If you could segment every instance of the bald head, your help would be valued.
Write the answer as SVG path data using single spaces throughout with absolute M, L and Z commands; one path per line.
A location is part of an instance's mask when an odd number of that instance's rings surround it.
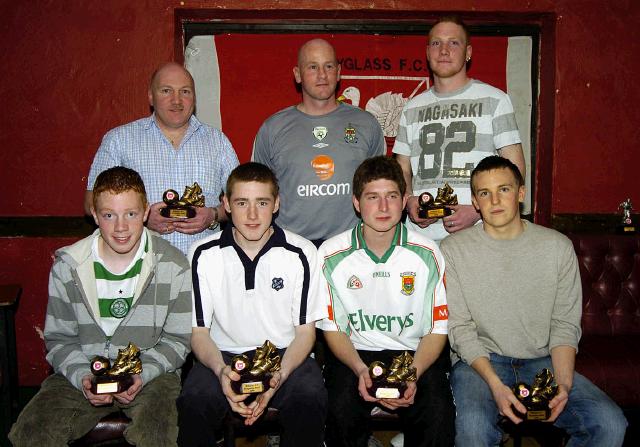
M 303 44 L 298 53 L 298 64 L 292 69 L 296 81 L 301 87 L 303 101 L 297 108 L 307 114 L 318 115 L 329 113 L 336 108 L 335 93 L 340 77 L 340 67 L 333 46 L 323 39 L 313 39 Z
M 180 72 L 184 74 L 190 81 L 192 89 L 195 83 L 192 76 L 189 71 L 185 69 L 182 65 L 175 62 L 169 62 L 161 65 L 154 71 L 151 77 L 150 82 L 150 89 L 157 85 L 158 79 L 164 74 L 170 72 Z
M 336 53 L 334 47 L 327 41 L 323 39 L 317 38 L 308 41 L 299 48 L 298 55 L 298 67 L 302 67 L 305 61 L 309 59 L 309 54 L 317 50 L 324 50 L 332 56 L 333 62 L 337 63 Z
M 149 104 L 153 107 L 156 121 L 163 132 L 182 133 L 187 128 L 195 107 L 195 91 L 193 77 L 182 65 L 172 62 L 160 66 L 152 75 L 148 91 Z

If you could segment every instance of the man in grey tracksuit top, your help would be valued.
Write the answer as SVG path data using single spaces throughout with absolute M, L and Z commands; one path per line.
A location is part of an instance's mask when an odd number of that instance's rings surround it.
M 120 408 L 132 419 L 124 435 L 131 444 L 155 446 L 175 445 L 177 434 L 175 400 L 180 390 L 180 369 L 189 351 L 191 327 L 191 281 L 188 261 L 180 251 L 136 222 L 140 226 L 117 241 L 128 244 L 124 250 L 136 250 L 138 256 L 131 261 L 137 266 L 125 317 L 120 314 L 113 331 L 105 329 L 100 292 L 100 275 L 96 267 L 96 248 L 102 243 L 114 243 L 111 236 L 104 231 L 103 225 L 90 236 L 57 251 L 49 282 L 49 297 L 44 334 L 48 360 L 55 373 L 44 381 L 40 391 L 25 408 L 11 431 L 10 438 L 14 445 L 65 445 L 70 440 L 79 438 L 92 429 L 102 417 Z M 91 377 L 90 360 L 98 354 L 107 357 L 113 362 L 119 350 L 125 348 L 131 341 L 141 350 L 142 372 L 129 389 L 115 395 L 94 395 L 89 389 L 86 380 Z M 115 293 L 126 288 L 124 275 L 113 275 L 110 279 L 116 282 Z M 111 219 L 118 211 L 108 211 L 107 216 Z M 128 220 L 133 213 L 128 209 L 124 215 Z M 98 261 L 108 257 L 101 252 Z M 119 194 L 103 193 L 115 197 Z

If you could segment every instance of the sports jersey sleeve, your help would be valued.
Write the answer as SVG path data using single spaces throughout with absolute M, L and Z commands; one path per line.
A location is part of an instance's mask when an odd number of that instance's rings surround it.
M 317 264 L 320 275 L 321 285 L 320 289 L 321 297 L 327 311 L 327 316 L 318 322 L 316 326 L 323 331 L 343 331 L 350 335 L 349 328 L 347 322 L 343 321 L 339 323 L 335 321 L 335 306 L 340 306 L 340 302 L 338 292 L 332 281 L 330 264 L 325 261 L 326 253 L 325 243 L 318 250 Z M 346 312 L 338 312 L 338 315 L 346 315 Z
M 411 150 L 409 144 L 409 140 L 410 142 L 412 137 L 409 133 L 410 129 L 407 125 L 406 117 L 408 104 L 406 104 L 403 109 L 401 114 L 399 123 L 397 133 L 392 151 L 393 153 L 407 156 L 411 156 Z
M 384 138 L 384 134 L 379 122 L 372 116 L 373 121 L 372 128 L 372 134 L 373 132 L 371 143 L 369 150 L 369 157 L 372 157 L 386 154 L 386 142 Z
M 432 316 L 433 326 L 424 334 L 431 333 L 447 335 L 448 331 L 448 307 L 444 281 L 445 269 L 445 263 L 444 258 L 439 249 L 434 247 L 433 256 L 436 266 L 434 273 L 437 277 L 436 283 L 433 292 L 433 299 Z
M 303 262 L 303 274 L 301 280 L 297 286 L 297 298 L 292 317 L 295 326 L 311 323 L 321 320 L 327 317 L 327 309 L 322 294 L 322 281 L 321 274 L 318 268 L 317 255 L 317 251 L 314 245 L 310 243 L 303 250 L 303 255 L 301 255 L 301 262 Z M 309 279 L 305 278 L 308 271 Z M 304 285 L 308 282 L 308 286 Z
M 260 128 L 254 140 L 254 143 L 252 157 L 252 161 L 261 163 L 273 169 L 271 158 L 271 145 L 269 127 L 268 121 L 265 121 Z
M 494 145 L 496 149 L 499 149 L 509 145 L 521 143 L 521 140 L 517 125 L 514 109 L 509 96 L 503 93 L 494 114 L 492 118 L 493 135 Z
M 216 285 L 210 283 L 216 279 L 211 274 L 207 274 L 206 261 L 203 257 L 200 248 L 200 244 L 197 243 L 192 246 L 189 254 L 189 258 L 191 263 L 192 287 L 192 327 L 203 327 L 210 328 L 212 323 L 213 313 L 213 297 L 210 291 L 216 289 Z
M 326 300 L 327 316 L 316 324 L 318 328 L 324 331 L 342 331 L 350 334 L 348 327 L 348 325 L 338 326 L 338 324 L 335 320 L 334 305 L 334 300 L 338 297 L 335 288 L 331 285 L 329 281 L 325 281 L 325 289 L 324 296 Z
M 116 133 L 113 129 L 105 134 L 99 148 L 94 157 L 90 170 L 87 183 L 87 190 L 92 190 L 96 179 L 99 174 L 105 170 L 115 166 L 121 165 L 121 158 L 119 150 L 119 144 Z

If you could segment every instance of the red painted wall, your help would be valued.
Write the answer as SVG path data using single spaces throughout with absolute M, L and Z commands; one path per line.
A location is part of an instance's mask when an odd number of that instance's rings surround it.
M 334 0 L 188 1 L 154 0 L 89 2 L 74 0 L 59 2 L 41 0 L 29 2 L 0 2 L 0 47 L 3 62 L 0 66 L 0 97 L 3 101 L 0 123 L 0 178 L 2 194 L 0 216 L 81 215 L 87 171 L 103 134 L 113 126 L 147 115 L 146 84 L 153 67 L 174 57 L 174 14 L 176 8 L 224 10 L 231 9 L 256 10 L 256 17 L 270 14 L 291 17 L 319 9 L 336 11 L 335 17 L 375 14 L 380 17 L 406 10 L 407 17 L 427 11 L 456 11 L 477 14 L 481 21 L 508 22 L 514 15 L 535 17 L 543 12 L 556 15 L 554 48 L 542 48 L 542 52 L 555 60 L 554 84 L 540 86 L 553 114 L 551 147 L 538 148 L 552 158 L 550 211 L 554 213 L 612 213 L 621 200 L 628 196 L 640 207 L 640 183 L 637 179 L 640 153 L 636 148 L 640 95 L 635 79 L 640 67 L 640 1 L 622 0 L 605 4 L 599 0 L 352 0 L 348 2 Z M 0 238 L 0 282 L 22 282 L 24 290 L 18 316 L 19 368 L 22 385 L 38 384 L 47 372 L 35 327 L 42 327 L 46 300 L 46 280 L 52 250 L 71 241 L 63 239 Z M 268 73 L 270 67 L 256 67 Z

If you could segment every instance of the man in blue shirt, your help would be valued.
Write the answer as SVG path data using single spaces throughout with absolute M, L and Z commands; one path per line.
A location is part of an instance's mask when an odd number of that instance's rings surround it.
M 128 167 L 139 172 L 144 182 L 151 205 L 147 226 L 160 234 L 185 254 L 193 242 L 209 235 L 219 222 L 227 218 L 218 200 L 229 174 L 239 161 L 227 137 L 219 130 L 202 123 L 193 115 L 196 101 L 193 77 L 180 64 L 168 63 L 159 67 L 152 76 L 148 91 L 149 103 L 155 111 L 152 115 L 112 129 L 104 137 L 91 166 L 85 198 L 85 212 L 88 212 L 92 199 L 92 190 L 95 179 L 100 172 L 117 165 Z M 164 218 L 159 211 L 165 206 L 161 196 L 168 188 L 180 192 L 197 181 L 205 197 L 205 207 L 196 208 L 197 214 L 192 218 Z

